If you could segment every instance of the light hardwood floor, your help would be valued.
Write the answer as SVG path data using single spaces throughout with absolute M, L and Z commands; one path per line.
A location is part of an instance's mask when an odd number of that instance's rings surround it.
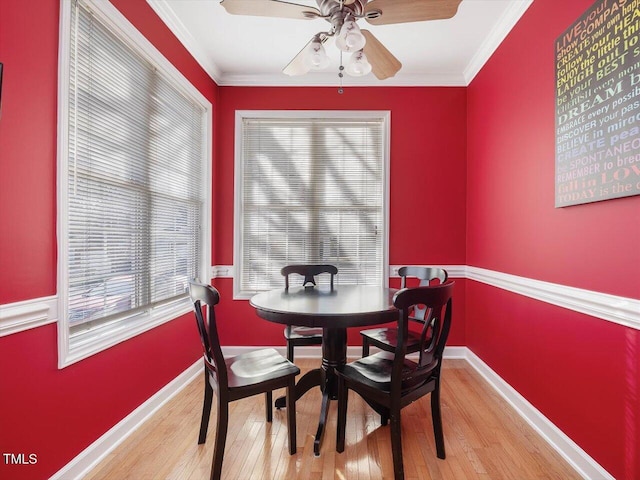
M 446 359 L 443 364 L 442 407 L 447 459 L 442 461 L 436 457 L 431 420 L 429 395 L 402 410 L 403 449 L 406 480 L 439 479 L 527 480 L 532 479 L 577 479 L 582 478 L 527 425 L 503 399 L 463 360 Z M 292 479 L 315 480 L 380 480 L 393 478 L 389 429 L 379 425 L 379 417 L 354 393 L 350 393 L 345 453 L 335 453 L 336 402 L 332 402 L 320 457 L 313 457 L 313 438 L 317 428 L 320 403 L 320 392 L 316 388 L 297 401 L 297 455 L 289 456 L 287 448 L 286 412 L 275 410 L 272 424 L 265 423 L 263 395 L 232 403 L 222 479 L 255 480 Z M 100 463 L 84 480 L 113 479 L 208 479 L 215 433 L 215 400 L 207 441 L 203 446 L 197 444 L 203 393 L 202 378 L 198 377 Z M 319 359 L 296 359 L 303 373 L 319 364 Z

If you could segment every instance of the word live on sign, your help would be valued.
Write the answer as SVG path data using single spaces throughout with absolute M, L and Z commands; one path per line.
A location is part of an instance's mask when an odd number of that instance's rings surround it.
M 640 0 L 601 0 L 595 2 L 584 14 L 557 38 L 555 45 L 556 96 L 555 101 L 556 158 L 555 179 L 555 206 L 561 207 L 640 194 Z

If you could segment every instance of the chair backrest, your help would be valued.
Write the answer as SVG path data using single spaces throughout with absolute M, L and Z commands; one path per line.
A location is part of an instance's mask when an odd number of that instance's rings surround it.
M 450 280 L 443 284 L 402 289 L 395 294 L 393 299 L 394 305 L 399 311 L 398 326 L 398 347 L 395 354 L 394 367 L 394 375 L 401 376 L 406 348 L 406 341 L 408 334 L 409 315 L 414 306 L 420 304 L 425 305 L 430 312 L 431 321 L 424 324 L 421 335 L 418 364 L 418 374 L 421 369 L 439 372 L 443 353 L 450 329 L 452 313 L 452 293 L 455 282 Z
M 448 278 L 448 274 L 445 269 L 433 267 L 409 266 L 405 266 L 398 269 L 398 274 L 401 278 L 401 288 L 406 288 L 406 281 L 408 277 L 413 277 L 420 280 L 420 286 L 428 286 L 432 280 L 438 279 L 441 284 L 446 282 Z
M 285 278 L 285 290 L 289 290 L 289 274 L 297 274 L 304 277 L 303 284 L 304 287 L 312 287 L 316 285 L 315 276 L 325 273 L 331 274 L 330 281 L 330 287 L 332 291 L 334 287 L 334 277 L 338 272 L 338 268 L 332 265 L 308 264 L 298 264 L 294 265 L 289 265 L 282 268 L 281 273 Z
M 195 317 L 203 349 L 203 354 L 206 367 L 213 375 L 217 380 L 219 385 L 226 387 L 228 383 L 226 366 L 220 344 L 217 328 L 215 312 L 215 307 L 219 302 L 219 293 L 215 288 L 210 285 L 200 283 L 196 281 L 189 281 L 189 293 L 194 306 Z M 208 314 L 206 319 L 203 310 L 204 306 L 208 307 Z
M 415 278 L 419 279 L 419 286 L 429 286 L 433 280 L 439 280 L 440 285 L 446 282 L 448 278 L 448 273 L 445 269 L 433 267 L 411 266 L 405 266 L 398 269 L 398 274 L 401 278 L 401 289 L 406 288 L 407 286 L 407 278 Z M 410 319 L 424 323 L 428 318 L 428 308 L 416 304 Z

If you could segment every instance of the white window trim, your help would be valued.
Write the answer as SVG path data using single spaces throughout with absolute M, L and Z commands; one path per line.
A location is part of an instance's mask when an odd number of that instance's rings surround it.
M 388 285 L 389 257 L 389 237 L 390 145 L 391 111 L 386 111 L 308 110 L 237 110 L 235 117 L 235 140 L 234 203 L 234 265 L 237 269 L 241 264 L 242 223 L 241 218 L 242 206 L 241 202 L 242 180 L 242 163 L 243 148 L 242 135 L 244 118 L 342 118 L 361 119 L 375 117 L 381 117 L 384 121 L 383 179 L 383 222 L 385 235 L 383 241 L 383 284 Z M 254 294 L 240 291 L 240 281 L 233 281 L 233 299 L 249 299 Z
M 69 98 L 68 91 L 69 79 L 71 0 L 61 0 L 58 95 L 58 178 L 57 182 L 58 202 L 57 227 L 58 245 L 58 275 L 57 279 L 58 315 L 58 367 L 63 368 L 126 340 L 190 312 L 192 307 L 188 299 L 136 314 L 122 321 L 101 327 L 98 334 L 88 336 L 70 350 L 67 310 L 68 285 L 67 276 L 67 229 L 65 220 L 68 216 L 67 201 L 67 184 L 65 175 L 68 165 L 68 136 Z M 212 104 L 182 74 L 176 67 L 172 64 L 109 2 L 98 0 L 82 0 L 104 24 L 115 32 L 126 42 L 142 54 L 160 71 L 200 104 L 205 111 L 205 143 L 203 155 L 205 177 L 203 189 L 204 199 L 203 223 L 201 243 L 203 251 L 199 270 L 203 276 L 209 273 L 211 261 L 211 192 L 212 178 L 211 169 L 212 147 Z

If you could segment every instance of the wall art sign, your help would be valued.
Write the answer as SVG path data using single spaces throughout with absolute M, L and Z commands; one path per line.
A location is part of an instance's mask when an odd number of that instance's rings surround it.
M 556 132 L 555 207 L 562 207 L 640 194 L 640 0 L 598 0 L 575 22 L 557 38 L 555 45 L 556 72 L 555 125 Z

